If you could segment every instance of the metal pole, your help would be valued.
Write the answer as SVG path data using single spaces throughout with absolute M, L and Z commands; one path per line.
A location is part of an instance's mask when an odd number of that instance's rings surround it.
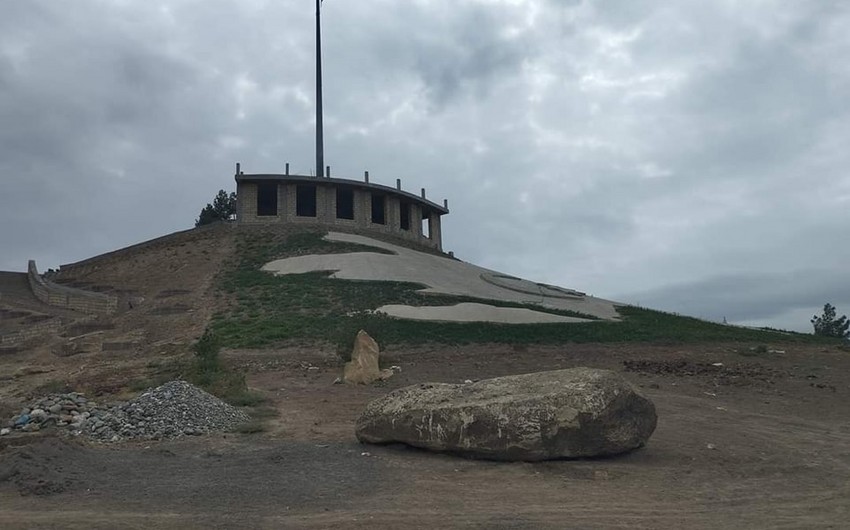
M 323 176 L 324 171 L 323 146 L 323 121 L 322 98 L 322 82 L 321 59 L 321 31 L 320 18 L 321 0 L 316 0 L 316 173 L 317 178 Z

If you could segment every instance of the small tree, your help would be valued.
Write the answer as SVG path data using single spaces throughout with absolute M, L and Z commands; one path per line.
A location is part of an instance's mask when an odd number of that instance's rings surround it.
M 198 219 L 196 219 L 195 226 L 200 226 L 218 221 L 226 221 L 236 214 L 236 193 L 232 191 L 229 195 L 223 190 L 219 190 L 212 204 L 207 204 L 201 211 Z
M 821 316 L 814 315 L 811 321 L 814 327 L 814 334 L 818 335 L 848 339 L 850 335 L 849 327 L 850 329 L 850 323 L 847 316 L 842 316 L 836 320 L 836 310 L 830 303 L 826 303 Z

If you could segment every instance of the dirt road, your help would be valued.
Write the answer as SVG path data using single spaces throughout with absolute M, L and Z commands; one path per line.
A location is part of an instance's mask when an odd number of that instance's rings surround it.
M 850 520 L 850 353 L 832 348 L 774 345 L 775 352 L 758 352 L 733 344 L 695 346 L 576 345 L 518 348 L 508 346 L 428 347 L 389 350 L 385 360 L 403 369 L 383 387 L 353 387 L 332 384 L 341 369 L 326 351 L 293 348 L 255 353 L 231 352 L 229 360 L 250 370 L 249 383 L 266 394 L 281 414 L 262 435 L 228 434 L 170 442 L 98 446 L 52 437 L 0 439 L 0 528 L 279 528 L 283 527 L 416 528 L 432 527 L 526 528 L 843 528 Z M 379 447 L 358 445 L 353 434 L 354 419 L 367 401 L 394 388 L 422 381 L 455 381 L 576 366 L 592 366 L 619 370 L 657 404 L 659 426 L 646 448 L 616 458 L 538 463 L 495 463 L 427 453 L 398 446 Z

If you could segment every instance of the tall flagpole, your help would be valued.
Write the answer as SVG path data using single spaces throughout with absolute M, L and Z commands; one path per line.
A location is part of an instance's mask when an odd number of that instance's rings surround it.
M 316 114 L 316 176 L 321 177 L 325 175 L 324 169 L 323 152 L 323 121 L 322 98 L 322 82 L 321 59 L 321 29 L 320 20 L 321 0 L 316 0 Z

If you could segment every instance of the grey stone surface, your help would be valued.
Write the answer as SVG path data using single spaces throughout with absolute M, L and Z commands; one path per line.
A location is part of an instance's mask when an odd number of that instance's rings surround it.
M 355 243 L 390 250 L 394 255 L 382 254 L 371 252 L 298 256 L 273 261 L 263 266 L 263 270 L 279 274 L 298 274 L 315 271 L 334 271 L 332 278 L 355 280 L 397 281 L 419 283 L 428 286 L 420 292 L 456 295 L 537 305 L 550 308 L 571 310 L 608 320 L 615 320 L 619 318 L 614 302 L 590 296 L 564 297 L 560 293 L 566 289 L 557 290 L 558 296 L 547 296 L 547 291 L 531 293 L 496 285 L 483 279 L 500 273 L 457 260 L 417 251 L 358 235 L 331 232 L 326 236 L 327 240 Z M 539 313 L 542 322 L 551 321 L 551 314 Z M 523 324 L 529 321 L 528 314 L 517 314 Z M 438 316 L 441 321 L 447 319 L 445 313 Z
M 356 422 L 356 434 L 361 443 L 402 443 L 430 450 L 452 452 L 489 459 L 530 461 L 612 455 L 632 450 L 644 445 L 655 429 L 657 420 L 654 405 L 618 374 L 607 370 L 577 368 L 489 379 L 469 384 L 421 384 L 399 389 L 370 403 Z
M 565 316 L 523 308 L 501 307 L 478 303 L 461 303 L 450 306 L 413 306 L 397 304 L 384 305 L 376 309 L 376 313 L 383 313 L 393 317 L 415 320 L 459 322 L 489 322 L 515 324 L 538 323 L 565 323 L 592 322 L 592 320 Z

